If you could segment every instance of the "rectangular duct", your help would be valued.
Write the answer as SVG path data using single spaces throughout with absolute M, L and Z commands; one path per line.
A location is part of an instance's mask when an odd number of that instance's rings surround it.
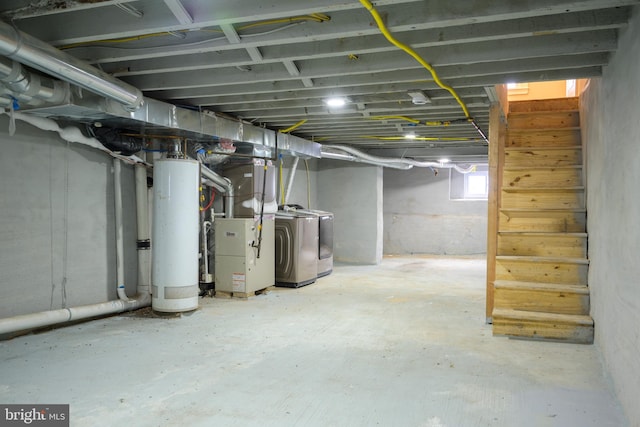
M 140 134 L 172 136 L 204 141 L 210 141 L 215 138 L 226 138 L 232 140 L 241 147 L 245 144 L 254 156 L 274 157 L 277 149 L 287 154 L 310 158 L 320 158 L 320 144 L 291 135 L 279 133 L 276 137 L 276 131 L 255 126 L 249 123 L 219 116 L 213 112 L 192 110 L 145 97 L 141 106 L 133 112 L 120 103 L 77 89 L 73 88 L 66 102 L 60 104 L 34 108 L 26 107 L 22 111 L 29 114 L 60 120 L 94 124 L 99 121 L 103 126 L 130 130 Z

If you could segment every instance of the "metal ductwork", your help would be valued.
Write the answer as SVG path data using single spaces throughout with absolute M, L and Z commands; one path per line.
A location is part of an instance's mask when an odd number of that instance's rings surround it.
M 404 170 L 410 169 L 415 166 L 416 167 L 438 168 L 445 169 L 454 169 L 461 173 L 468 173 L 474 171 L 476 165 L 470 165 L 466 167 L 462 167 L 454 163 L 447 163 L 428 161 L 420 161 L 408 158 L 374 156 L 349 146 L 339 145 L 323 145 L 322 150 L 321 157 L 352 161 Z
M 224 194 L 226 200 L 225 207 L 225 218 L 234 218 L 234 187 L 231 181 L 227 178 L 219 175 L 203 165 L 201 165 L 201 174 L 212 182 L 213 186 Z
M 27 70 L 19 63 L 4 57 L 0 57 L 0 82 L 6 86 L 0 89 L 0 105 L 7 107 L 11 106 L 14 98 L 22 104 L 34 106 L 42 105 L 46 102 L 58 103 L 63 102 L 68 93 L 68 85 L 62 82 L 43 76 L 33 73 Z
M 6 23 L 0 21 L 0 54 L 65 81 L 69 82 L 109 99 L 115 100 L 130 110 L 134 110 L 140 107 L 143 102 L 143 96 L 140 90 L 104 72 L 21 31 Z
M 133 131 L 143 135 L 156 134 L 210 141 L 215 138 L 225 138 L 233 141 L 241 148 L 247 148 L 253 156 L 274 157 L 276 149 L 305 158 L 320 158 L 320 144 L 290 135 L 278 134 L 272 130 L 261 128 L 248 123 L 219 116 L 212 112 L 191 110 L 144 97 L 140 90 L 120 80 L 5 23 L 0 21 L 0 54 L 21 63 L 89 91 L 83 92 L 74 86 L 61 88 L 64 83 L 30 73 L 6 60 L 0 63 L 0 81 L 3 75 L 11 80 L 3 80 L 7 88 L 3 93 L 0 89 L 0 107 L 10 107 L 15 97 L 22 112 L 37 116 L 91 124 L 98 122 L 105 126 Z M 20 92 L 20 85 L 28 86 L 25 92 Z M 26 80 L 18 76 L 27 76 Z M 14 91 L 12 85 L 18 85 Z

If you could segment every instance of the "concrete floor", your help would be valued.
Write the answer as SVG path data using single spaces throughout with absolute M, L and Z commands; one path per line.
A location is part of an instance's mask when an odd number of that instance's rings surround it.
M 201 299 L 200 311 L 178 318 L 157 318 L 141 313 L 108 318 L 23 337 L 0 343 L 0 403 L 71 403 L 71 426 L 310 426 L 529 427 L 628 427 L 604 374 L 596 347 L 493 338 L 490 326 L 484 324 L 484 285 L 485 263 L 484 258 L 386 257 L 381 266 L 338 266 L 331 275 L 303 289 L 277 289 L 248 300 Z

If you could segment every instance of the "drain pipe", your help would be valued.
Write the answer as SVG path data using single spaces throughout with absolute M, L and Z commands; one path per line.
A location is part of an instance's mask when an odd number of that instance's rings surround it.
M 119 159 L 113 159 L 114 173 L 114 190 L 115 212 L 116 244 L 116 274 L 117 294 L 119 299 L 126 301 L 130 300 L 126 294 L 124 282 L 124 253 L 122 207 L 122 196 L 121 173 L 121 165 Z
M 284 201 L 284 205 L 289 199 L 289 197 L 292 190 L 293 184 L 294 179 L 299 161 L 299 157 L 295 157 L 294 160 L 291 170 L 289 174 L 287 183 Z
M 201 164 L 201 174 L 212 182 L 215 188 L 224 194 L 226 199 L 225 208 L 225 218 L 234 218 L 234 189 L 233 185 L 229 179 L 225 177 L 223 177 Z
M 0 338 L 6 339 L 5 335 L 27 330 L 57 325 L 69 322 L 120 313 L 127 311 L 135 310 L 151 305 L 151 297 L 149 293 L 149 285 L 144 282 L 138 282 L 138 294 L 135 299 L 127 297 L 124 291 L 124 286 L 120 286 L 124 281 L 124 269 L 122 263 L 122 223 L 116 225 L 118 242 L 116 248 L 118 263 L 117 269 L 118 285 L 118 295 L 119 299 L 96 304 L 92 304 L 28 314 L 0 319 Z M 120 162 L 114 158 L 114 169 L 116 173 L 114 180 L 120 184 Z M 122 208 L 122 199 L 118 200 L 122 194 L 121 190 L 116 190 L 116 206 Z M 116 216 L 122 221 L 122 211 L 118 214 L 116 208 Z M 143 229 L 144 225 L 138 224 L 139 229 Z M 146 177 L 144 184 L 146 189 Z M 136 208 L 140 209 L 139 203 Z
M 151 249 L 149 219 L 149 206 L 147 180 L 147 172 L 146 167 L 140 164 L 135 164 L 135 171 L 136 210 L 137 228 L 137 243 L 138 275 L 137 288 L 138 294 L 151 294 Z
M 117 274 L 118 280 L 118 287 L 117 292 L 120 299 L 101 303 L 41 312 L 16 316 L 10 318 L 0 319 L 0 337 L 5 340 L 5 335 L 28 330 L 107 315 L 134 310 L 148 306 L 152 303 L 149 292 L 148 275 L 143 282 L 138 282 L 137 294 L 135 299 L 128 298 L 120 286 L 124 281 L 124 271 L 122 263 L 122 224 L 116 225 L 119 243 L 117 244 L 118 260 Z M 114 177 L 114 185 L 120 185 L 120 169 L 119 160 L 114 159 L 114 169 L 117 173 Z M 116 206 L 121 208 L 121 191 L 116 188 Z M 137 210 L 145 210 L 141 203 L 142 199 L 137 197 Z M 138 224 L 138 230 L 145 230 L 144 224 Z M 122 219 L 122 212 L 118 213 L 116 208 L 116 216 Z M 146 192 L 146 173 L 145 171 L 144 188 Z
M 121 103 L 130 110 L 137 110 L 143 103 L 143 96 L 140 90 L 58 49 L 23 32 L 4 22 L 0 21 L 0 55 L 8 57 L 33 68 L 83 88 L 89 91 Z

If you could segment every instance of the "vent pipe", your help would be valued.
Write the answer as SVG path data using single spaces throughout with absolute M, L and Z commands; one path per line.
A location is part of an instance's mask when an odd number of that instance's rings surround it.
M 128 109 L 135 110 L 143 104 L 143 96 L 140 90 L 58 49 L 27 34 L 4 22 L 0 21 L 0 54 L 28 66 L 83 88 L 94 93 L 121 103 Z
M 225 207 L 225 218 L 234 218 L 234 187 L 229 178 L 223 177 L 206 167 L 205 165 L 201 164 L 201 175 L 206 178 L 209 179 L 217 190 L 223 193 L 226 200 Z

